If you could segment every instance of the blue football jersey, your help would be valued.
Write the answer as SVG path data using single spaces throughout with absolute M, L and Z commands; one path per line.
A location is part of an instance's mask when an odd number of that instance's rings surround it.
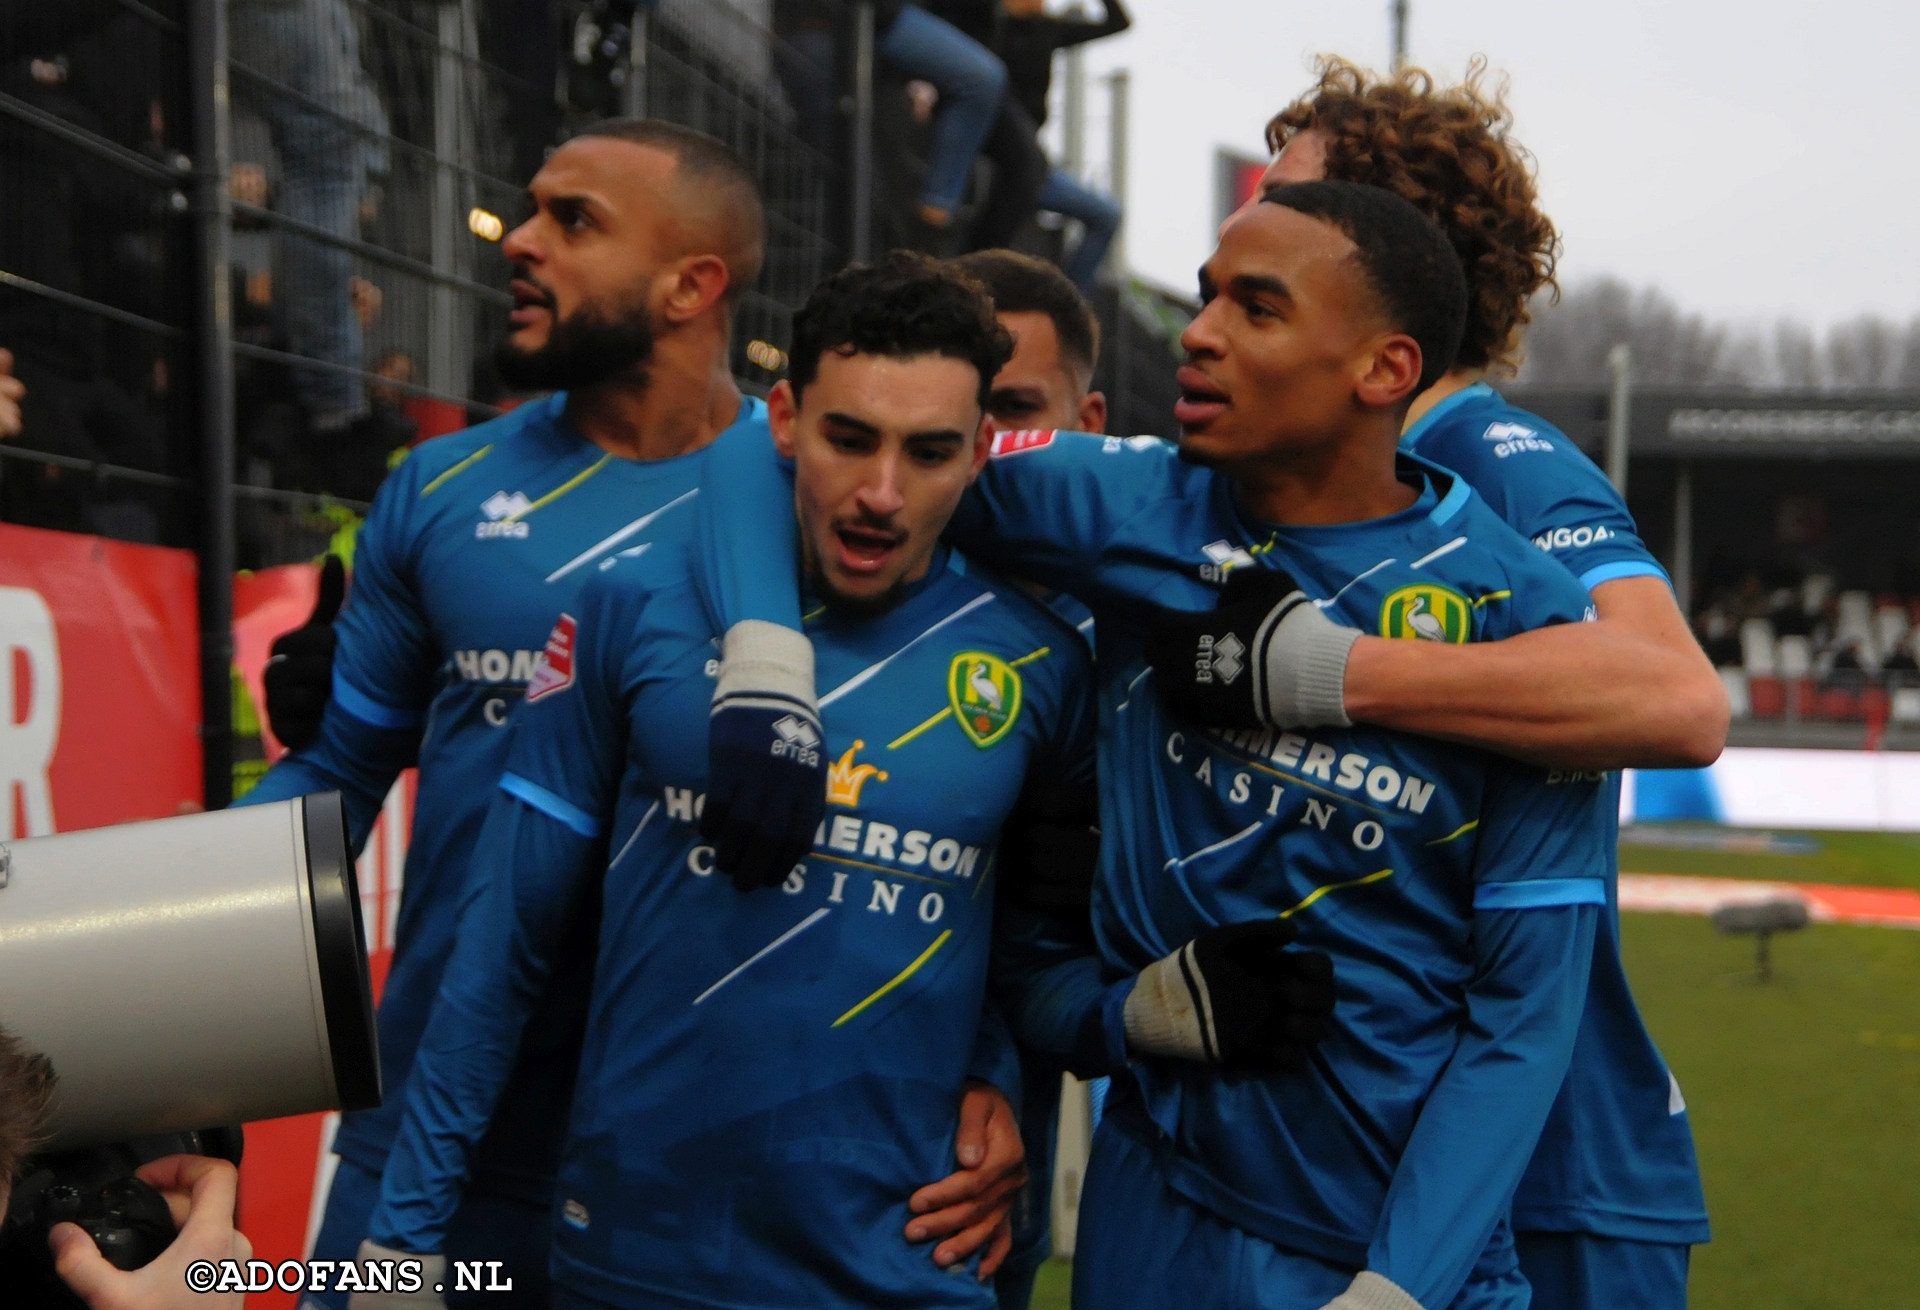
M 1229 480 L 1183 462 L 1167 442 L 1061 433 L 1006 433 L 949 531 L 957 544 L 1084 601 L 1096 618 L 1102 854 L 1093 910 L 1102 966 L 1092 977 L 1110 1067 L 1124 1067 L 1107 1114 L 1153 1149 L 1170 1184 L 1201 1206 L 1270 1241 L 1389 1277 L 1425 1304 L 1447 1304 L 1472 1272 L 1494 1275 L 1514 1266 L 1503 1218 L 1570 1059 L 1588 975 L 1593 925 L 1605 900 L 1605 810 L 1598 776 L 1553 773 L 1459 746 L 1368 727 L 1304 732 L 1212 732 L 1173 720 L 1158 701 L 1144 654 L 1150 605 L 1209 610 L 1233 568 L 1284 567 L 1336 621 L 1391 637 L 1458 643 L 1588 618 L 1587 593 L 1447 473 L 1410 456 L 1402 463 L 1418 499 L 1405 511 L 1358 525 L 1274 528 L 1241 513 Z M 1229 1076 L 1178 1061 L 1127 1061 L 1120 1011 L 1133 974 L 1213 926 L 1276 915 L 1294 919 L 1304 944 L 1335 956 L 1339 990 L 1336 1026 L 1304 1076 Z M 1064 984 L 1051 969 L 1034 983 L 1069 1020 L 1020 1034 L 1065 1055 L 1084 1030 L 1089 975 L 1074 961 Z M 763 517 L 778 499 L 763 462 L 729 465 L 722 504 L 736 539 L 749 542 L 747 495 Z M 1234 653 L 1216 652 L 1216 675 L 1240 676 Z
M 795 719 L 792 749 L 826 753 L 829 807 L 811 854 L 780 887 L 743 894 L 718 875 L 699 831 L 719 634 L 689 579 L 687 558 L 666 552 L 589 584 L 552 638 L 569 653 L 568 673 L 528 695 L 474 871 L 477 888 L 420 1059 L 372 1233 L 405 1249 L 438 1249 L 464 1156 L 498 1090 L 505 1057 L 562 950 L 568 907 L 597 890 L 602 908 L 590 1012 L 560 1180 L 553 1274 L 562 1286 L 612 1305 L 988 1307 L 991 1287 L 943 1272 L 902 1236 L 910 1193 L 951 1171 L 955 1114 L 983 1012 L 997 832 L 1030 778 L 1090 778 L 1095 724 L 1084 642 L 1046 610 L 942 548 L 926 578 L 883 617 L 853 621 L 823 611 L 810 617 L 826 741 Z
M 1693 1141 L 1680 1089 L 1639 1017 L 1620 958 L 1617 900 L 1617 839 L 1609 832 L 1607 869 L 1609 913 L 1596 938 L 1589 996 L 1573 1064 L 1514 1203 L 1514 1226 L 1521 1230 L 1584 1232 L 1619 1239 L 1688 1244 L 1708 1241 L 1709 1229 Z M 1511 405 L 1482 383 L 1443 399 L 1404 435 L 1401 445 L 1459 474 L 1516 530 L 1573 572 L 1589 589 L 1620 577 L 1667 577 L 1640 538 L 1624 502 L 1603 474 L 1565 435 L 1537 416 Z M 1618 775 L 1607 785 L 1610 822 L 1617 825 Z
M 404 1087 L 448 957 L 467 867 L 507 751 L 507 720 L 542 667 L 545 642 L 556 618 L 590 577 L 691 532 L 692 509 L 708 454 L 743 439 L 768 442 L 764 404 L 747 398 L 734 425 L 712 447 L 680 457 L 645 463 L 611 456 L 572 429 L 563 392 L 416 448 L 385 481 L 357 541 L 350 597 L 338 618 L 333 693 L 318 742 L 278 763 L 244 800 L 256 804 L 332 788 L 343 793 L 356 846 L 364 840 L 396 775 L 418 759 L 419 784 L 392 960 L 377 1018 L 386 1101 L 380 1108 L 344 1116 L 333 1149 L 371 1171 L 380 1172 L 399 1119 Z M 544 1201 L 549 1193 L 585 996 L 584 974 L 556 986 L 548 1019 L 529 1042 L 513 1115 L 501 1121 L 482 1155 L 481 1181 Z

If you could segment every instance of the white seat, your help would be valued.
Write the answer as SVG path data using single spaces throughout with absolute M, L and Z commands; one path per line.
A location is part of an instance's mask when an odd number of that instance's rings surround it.
M 1736 719 L 1750 719 L 1752 711 L 1747 672 L 1741 669 L 1730 667 L 1721 667 L 1718 672 L 1729 701 L 1731 716 Z
M 1920 688 L 1899 688 L 1894 691 L 1891 698 L 1890 715 L 1892 721 L 1904 724 L 1920 724 Z
M 1774 629 L 1770 620 L 1763 618 L 1752 618 L 1741 625 L 1740 638 L 1744 669 L 1750 677 L 1775 677 L 1776 666 L 1775 655 L 1776 641 Z
M 1871 641 L 1873 633 L 1870 593 L 1856 590 L 1841 593 L 1837 601 L 1834 635 L 1834 645 L 1841 645 L 1850 640 Z
M 1779 676 L 1788 679 L 1798 679 L 1812 676 L 1814 668 L 1814 653 L 1811 639 L 1805 636 L 1787 636 L 1779 639 L 1776 651 L 1776 666 Z

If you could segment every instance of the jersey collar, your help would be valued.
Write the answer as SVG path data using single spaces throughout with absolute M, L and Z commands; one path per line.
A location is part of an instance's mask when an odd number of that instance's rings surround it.
M 1401 436 L 1399 447 L 1402 451 L 1413 451 L 1421 437 L 1442 419 L 1457 409 L 1469 403 L 1497 396 L 1494 390 L 1485 382 L 1477 382 L 1451 395 L 1439 402 Z

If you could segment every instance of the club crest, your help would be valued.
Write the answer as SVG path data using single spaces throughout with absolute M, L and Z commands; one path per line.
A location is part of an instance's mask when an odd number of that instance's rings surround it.
M 954 656 L 949 666 L 948 687 L 950 704 L 961 730 L 978 748 L 989 748 L 1006 736 L 1016 721 L 1022 704 L 1023 686 L 1019 673 L 1001 658 L 984 652 L 966 651 Z
M 1388 595 L 1382 603 L 1379 630 L 1382 637 L 1462 644 L 1470 641 L 1472 607 L 1463 595 L 1445 586 L 1425 583 L 1400 588 Z

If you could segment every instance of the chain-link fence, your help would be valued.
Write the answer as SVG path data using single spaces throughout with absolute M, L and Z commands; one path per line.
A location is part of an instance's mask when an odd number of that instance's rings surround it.
M 746 158 L 764 190 L 769 229 L 764 271 L 739 311 L 732 365 L 744 388 L 763 394 L 783 369 L 792 313 L 824 274 L 906 237 L 925 175 L 926 122 L 900 69 L 875 58 L 874 3 L 854 0 L 0 0 L 0 341 L 28 389 L 20 434 L 0 443 L 0 520 L 199 550 L 209 801 L 222 768 L 230 570 L 307 560 L 348 537 L 389 468 L 414 443 L 487 417 L 508 403 L 489 365 L 510 304 L 500 238 L 524 213 L 523 188 L 553 147 L 589 123 L 617 113 L 661 117 L 715 134 Z M 1179 305 L 1136 287 L 1097 298 L 1109 344 L 1100 374 L 1119 431 L 1170 430 L 1169 331 L 1178 332 Z M 996 166 L 978 163 L 958 217 L 977 218 Z

